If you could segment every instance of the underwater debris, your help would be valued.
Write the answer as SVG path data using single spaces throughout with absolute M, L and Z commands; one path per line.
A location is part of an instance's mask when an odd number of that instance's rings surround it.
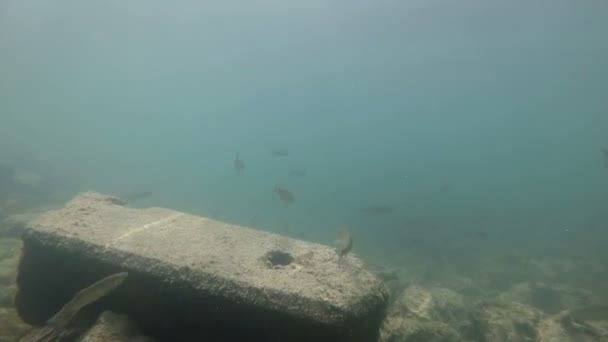
M 608 147 L 604 147 L 602 148 L 603 160 L 604 168 L 608 168 Z
M 19 342 L 38 342 L 71 340 L 78 332 L 75 327 L 69 327 L 80 310 L 84 307 L 95 302 L 108 294 L 114 289 L 123 283 L 129 274 L 126 271 L 108 276 L 81 290 L 51 318 L 47 321 L 47 325 L 33 331 L 22 338 Z
M 150 197 L 153 194 L 149 191 L 133 191 L 135 192 L 130 192 L 122 196 L 118 196 L 123 200 L 128 201 L 133 201 L 142 200 Z
M 294 202 L 295 198 L 294 194 L 290 191 L 281 186 L 277 185 L 273 191 L 273 195 L 276 195 L 282 202 L 286 204 L 290 204 Z
M 384 214 L 388 214 L 393 212 L 395 210 L 391 207 L 386 205 L 377 205 L 375 206 L 371 206 L 359 208 L 359 212 L 369 214 L 377 214 L 375 215 Z
M 297 168 L 290 168 L 288 174 L 291 177 L 303 177 L 307 176 L 307 172 L 305 169 Z
M 239 154 L 238 152 L 235 157 L 233 165 L 234 165 L 234 169 L 238 172 L 243 172 L 245 169 L 245 165 L 242 159 L 240 159 Z
M 277 157 L 285 157 L 289 155 L 289 151 L 288 150 L 283 148 L 284 149 L 275 149 L 271 151 L 272 156 Z
M 353 241 L 351 233 L 347 229 L 343 229 L 338 232 L 336 240 L 336 252 L 341 260 L 345 256 L 351 251 L 353 245 Z

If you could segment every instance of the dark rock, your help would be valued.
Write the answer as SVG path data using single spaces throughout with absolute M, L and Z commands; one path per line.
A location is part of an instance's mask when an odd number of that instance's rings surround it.
M 151 342 L 155 340 L 141 335 L 137 326 L 132 319 L 125 315 L 121 315 L 108 311 L 104 311 L 98 318 L 94 326 L 86 332 L 79 342 L 105 342 L 109 341 L 116 342 Z

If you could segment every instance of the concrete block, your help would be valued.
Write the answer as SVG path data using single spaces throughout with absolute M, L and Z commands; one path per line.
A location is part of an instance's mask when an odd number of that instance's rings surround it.
M 143 333 L 160 341 L 244 341 L 376 341 L 389 298 L 385 285 L 352 254 L 339 261 L 336 251 L 326 246 L 289 238 L 163 208 L 133 209 L 117 198 L 89 192 L 78 195 L 62 209 L 51 211 L 29 222 L 23 235 L 24 249 L 18 276 L 17 308 L 24 321 L 34 325 L 42 325 L 79 290 L 110 274 L 127 271 L 130 275 L 121 286 L 93 306 L 92 310 L 109 310 L 128 315 L 136 321 Z

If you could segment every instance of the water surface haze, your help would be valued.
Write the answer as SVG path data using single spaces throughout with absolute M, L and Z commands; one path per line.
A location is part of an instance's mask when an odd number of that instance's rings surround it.
M 79 191 L 90 190 L 119 195 L 131 192 L 151 193 L 138 204 L 162 206 L 308 240 L 330 243 L 339 227 L 349 226 L 354 242 L 353 252 L 377 263 L 400 265 L 406 260 L 463 260 L 463 264 L 479 261 L 500 249 L 527 255 L 589 256 L 603 260 L 608 222 L 608 170 L 603 167 L 602 147 L 608 146 L 608 107 L 606 99 L 608 72 L 608 3 L 604 1 L 399 0 L 217 1 L 8 1 L 0 3 L 0 154 L 9 161 L 26 154 L 49 165 L 72 186 L 67 198 Z M 285 205 L 272 192 L 279 185 L 296 195 L 293 204 Z M 362 212 L 360 208 L 390 207 L 383 215 Z M 247 168 L 238 173 L 233 165 L 237 155 Z M 289 176 L 292 169 L 306 170 L 301 177 Z M 275 157 L 273 150 L 288 150 L 286 156 Z

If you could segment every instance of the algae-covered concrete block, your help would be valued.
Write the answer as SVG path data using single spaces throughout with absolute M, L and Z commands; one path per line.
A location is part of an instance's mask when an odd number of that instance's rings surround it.
M 387 288 L 352 254 L 340 260 L 334 250 L 326 246 L 293 239 L 162 208 L 133 209 L 125 206 L 120 199 L 95 193 L 82 193 L 63 208 L 49 212 L 29 222 L 23 237 L 24 247 L 18 278 L 17 308 L 25 321 L 40 326 L 79 290 L 110 274 L 122 271 L 129 271 L 129 277 L 121 286 L 93 307 L 127 314 L 135 319 L 144 333 L 162 341 L 198 340 L 301 341 L 376 341 L 388 300 Z

